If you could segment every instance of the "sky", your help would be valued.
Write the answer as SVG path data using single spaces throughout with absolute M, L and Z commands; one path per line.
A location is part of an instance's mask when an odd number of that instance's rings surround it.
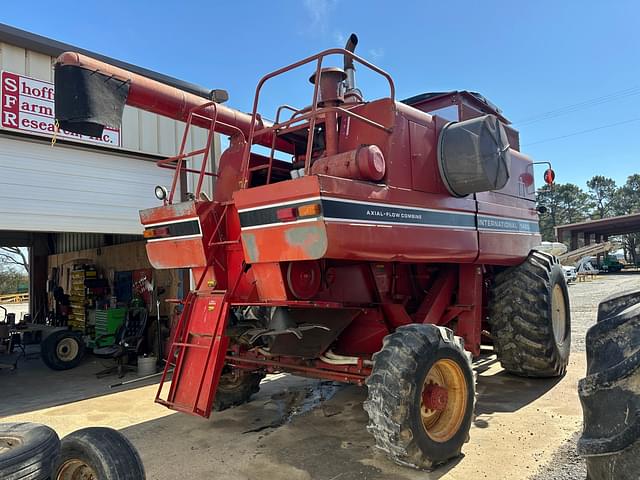
M 0 15 L 1 22 L 211 88 L 224 88 L 230 93 L 229 106 L 250 112 L 257 82 L 264 74 L 327 48 L 342 47 L 349 34 L 355 32 L 360 40 L 357 53 L 393 75 L 398 100 L 428 91 L 475 90 L 500 107 L 520 132 L 522 151 L 538 161 L 551 161 L 560 183 L 573 182 L 585 188 L 585 181 L 599 173 L 623 183 L 629 174 L 640 172 L 640 2 L 634 0 L 602 1 L 577 0 L 553 1 L 397 1 L 291 0 L 216 2 L 211 0 L 96 2 L 30 0 L 28 4 L 4 2 Z M 266 85 L 259 108 L 266 118 L 273 118 L 277 105 L 287 103 L 300 107 L 310 104 L 309 69 Z M 368 100 L 387 94 L 386 85 L 360 68 L 357 73 L 360 86 Z

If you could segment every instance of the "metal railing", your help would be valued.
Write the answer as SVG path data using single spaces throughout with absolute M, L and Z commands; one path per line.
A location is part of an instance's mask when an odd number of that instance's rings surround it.
M 167 200 L 167 204 L 172 204 L 180 176 L 183 172 L 198 174 L 198 182 L 194 194 L 195 199 L 199 197 L 202 187 L 204 176 L 217 177 L 217 173 L 210 172 L 206 171 L 211 151 L 211 147 L 217 124 L 223 125 L 235 131 L 244 137 L 243 132 L 237 127 L 218 121 L 218 108 L 216 103 L 212 101 L 195 107 L 190 110 L 184 131 L 178 155 L 157 161 L 158 166 L 175 170 L 170 191 Z M 208 123 L 207 136 L 206 143 L 202 148 L 188 152 L 185 152 L 188 137 L 194 118 Z M 200 169 L 188 168 L 186 165 L 186 159 L 202 155 Z M 208 108 L 213 108 L 213 116 L 206 112 Z
M 272 72 L 262 77 L 257 86 L 252 109 L 252 120 L 242 162 L 242 177 L 241 188 L 247 188 L 249 183 L 251 150 L 254 140 L 269 132 L 273 132 L 273 137 L 270 156 L 268 165 L 262 165 L 261 168 L 268 168 L 267 183 L 269 183 L 274 159 L 275 141 L 277 134 L 297 123 L 308 120 L 308 133 L 304 163 L 305 176 L 309 174 L 310 169 L 316 123 L 319 116 L 332 112 L 350 117 L 387 132 L 391 132 L 391 126 L 385 126 L 355 113 L 344 107 L 318 107 L 318 101 L 320 80 L 323 58 L 332 55 L 342 55 L 348 57 L 382 76 L 388 81 L 390 93 L 389 98 L 395 101 L 395 87 L 391 76 L 383 70 L 345 49 L 336 48 L 324 51 Z M 256 130 L 256 124 L 259 119 L 258 108 L 260 95 L 262 88 L 267 81 L 282 74 L 316 61 L 316 65 L 313 97 L 310 108 L 303 110 L 298 110 L 292 107 L 284 106 L 279 109 L 276 120 L 273 125 Z M 282 108 L 293 111 L 292 117 L 288 120 L 280 123 L 279 118 Z
M 12 294 L 6 294 L 0 295 L 0 304 L 12 304 L 25 303 L 29 301 L 29 293 L 16 293 Z

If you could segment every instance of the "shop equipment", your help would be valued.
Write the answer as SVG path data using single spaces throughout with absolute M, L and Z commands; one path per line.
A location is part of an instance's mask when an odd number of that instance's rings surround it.
M 110 345 L 96 348 L 93 349 L 93 355 L 102 358 L 114 359 L 116 363 L 114 366 L 97 373 L 98 378 L 115 373 L 117 373 L 121 379 L 129 369 L 134 370 L 135 368 L 128 365 L 128 360 L 132 357 L 137 356 L 140 351 L 140 346 L 144 340 L 148 317 L 148 313 L 146 309 L 141 307 L 132 307 L 127 312 L 124 324 L 113 334 L 109 334 L 96 338 L 96 344 L 101 344 L 104 338 L 110 337 L 114 338 L 114 342 Z

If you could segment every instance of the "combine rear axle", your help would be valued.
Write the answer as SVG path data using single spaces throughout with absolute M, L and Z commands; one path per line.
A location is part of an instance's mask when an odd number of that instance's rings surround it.
M 238 368 L 253 370 L 261 368 L 270 373 L 288 372 L 313 378 L 325 379 L 354 384 L 363 385 L 371 370 L 371 362 L 357 357 L 357 365 L 341 364 L 344 360 L 335 359 L 331 364 L 323 360 L 303 361 L 293 358 L 265 356 L 251 352 L 247 352 L 236 356 L 227 354 L 226 360 L 228 364 Z

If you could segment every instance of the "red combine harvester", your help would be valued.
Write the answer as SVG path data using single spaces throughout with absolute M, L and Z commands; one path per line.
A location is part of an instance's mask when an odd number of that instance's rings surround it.
M 156 187 L 163 206 L 140 211 L 149 259 L 155 268 L 191 268 L 196 286 L 185 298 L 156 401 L 172 409 L 201 416 L 248 401 L 266 373 L 283 372 L 368 386 L 368 397 L 364 405 L 377 445 L 399 463 L 427 469 L 458 455 L 467 439 L 474 411 L 475 383 L 471 359 L 479 354 L 483 337 L 492 344 L 505 370 L 526 377 L 562 376 L 569 358 L 570 311 L 563 271 L 554 256 L 532 250 L 540 243 L 532 161 L 519 151 L 519 136 L 499 110 L 479 94 L 464 92 L 422 94 L 399 103 L 391 76 L 353 53 L 358 38 L 352 35 L 345 49 L 330 49 L 264 76 L 257 85 L 252 114 L 243 113 L 216 102 L 75 53 L 61 54 L 56 65 L 56 113 L 62 129 L 97 136 L 105 126 L 119 126 L 125 104 L 188 123 L 179 155 L 157 163 L 176 170 L 171 188 Z M 264 85 L 277 76 L 298 68 L 308 68 L 313 86 L 311 106 L 299 109 L 284 104 L 275 113 L 275 122 L 268 122 L 256 111 Z M 354 62 L 388 81 L 389 97 L 369 100 L 356 88 Z M 206 173 L 211 140 L 215 131 L 231 137 L 214 174 Z M 188 128 L 193 125 L 209 130 L 208 143 L 195 151 L 185 151 Z M 200 175 L 195 191 L 176 193 L 186 171 Z M 212 200 L 201 191 L 204 177 L 215 176 L 215 190 Z M 345 69 L 324 66 L 326 56 L 343 56 Z M 202 168 L 194 168 L 187 159 L 199 156 Z M 170 369 L 174 369 L 171 385 L 163 385 Z M 438 115 L 439 110 L 455 117 L 452 122 Z M 544 176 L 552 182 L 552 170 Z

